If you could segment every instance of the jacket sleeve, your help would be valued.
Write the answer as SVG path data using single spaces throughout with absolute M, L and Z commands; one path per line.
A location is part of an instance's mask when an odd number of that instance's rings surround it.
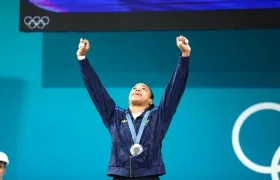
M 87 58 L 83 59 L 85 60 L 79 60 L 80 69 L 82 74 L 82 77 L 88 92 L 94 104 L 102 118 L 103 122 L 107 128 L 110 128 L 111 120 L 111 118 L 114 112 L 116 106 L 114 101 L 110 96 L 105 88 L 101 82 L 98 76 L 91 66 Z
M 165 134 L 167 130 L 176 111 L 181 99 L 186 87 L 189 69 L 189 61 L 190 57 L 181 57 L 180 55 L 179 61 L 176 68 L 173 73 L 169 83 L 168 84 L 160 102 L 159 107 L 160 122 L 159 122 L 164 134 Z

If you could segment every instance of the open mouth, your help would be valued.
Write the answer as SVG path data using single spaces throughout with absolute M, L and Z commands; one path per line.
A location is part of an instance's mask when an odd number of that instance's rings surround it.
M 135 96 L 134 95 L 138 96 L 142 96 L 141 93 L 136 92 L 131 95 Z

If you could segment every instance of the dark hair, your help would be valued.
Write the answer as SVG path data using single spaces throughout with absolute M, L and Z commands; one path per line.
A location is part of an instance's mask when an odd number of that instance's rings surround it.
M 149 87 L 151 94 L 150 98 L 153 100 L 154 100 L 154 94 L 150 86 L 146 85 Z M 153 104 L 151 104 L 149 108 L 150 109 L 152 109 L 156 106 Z
M 5 169 L 7 165 L 7 163 L 3 161 L 2 161 L 0 161 L 0 164 L 3 164 L 4 166 Z

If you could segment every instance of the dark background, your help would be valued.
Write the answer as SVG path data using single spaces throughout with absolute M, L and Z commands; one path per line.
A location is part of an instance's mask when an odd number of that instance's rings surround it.
M 280 23 L 279 18 L 280 14 L 278 9 L 248 10 L 231 10 L 209 11 L 194 11 L 172 12 L 158 12 L 124 13 L 56 13 L 42 10 L 23 0 L 20 3 L 20 31 L 25 32 L 51 32 L 55 31 L 66 32 L 77 31 L 81 32 L 89 31 L 87 32 L 100 31 L 143 31 L 166 30 L 189 30 L 224 29 L 273 28 L 280 27 Z M 50 23 L 42 29 L 29 29 L 24 23 L 24 18 L 27 16 L 48 16 L 50 19 Z

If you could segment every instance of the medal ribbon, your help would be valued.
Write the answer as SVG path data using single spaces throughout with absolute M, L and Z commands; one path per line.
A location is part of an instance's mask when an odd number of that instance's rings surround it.
M 144 130 L 146 122 L 150 113 L 150 111 L 147 111 L 144 116 L 141 122 L 141 123 L 137 136 L 136 133 L 131 117 L 129 113 L 126 113 L 126 117 L 128 122 L 129 127 L 132 137 L 132 138 L 134 142 L 134 144 L 139 144 Z

